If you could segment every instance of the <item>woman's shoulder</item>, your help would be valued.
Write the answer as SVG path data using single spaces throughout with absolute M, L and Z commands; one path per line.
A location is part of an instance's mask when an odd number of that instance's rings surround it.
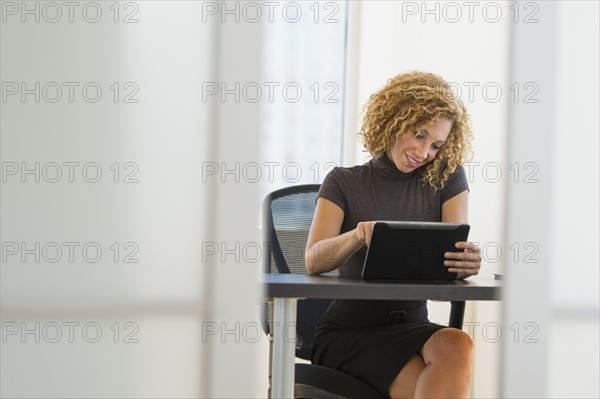
M 329 173 L 335 176 L 345 177 L 349 177 L 351 178 L 363 174 L 369 170 L 371 162 L 370 161 L 366 163 L 361 165 L 347 166 L 348 167 L 343 166 L 337 166 L 331 169 Z
M 358 182 L 362 181 L 368 173 L 369 166 L 367 162 L 367 164 L 351 166 L 337 166 L 331 169 L 325 177 L 324 183 L 329 182 L 334 182 L 341 186 L 345 187 L 350 186 L 354 186 Z
M 460 165 L 457 165 L 455 169 L 449 176 L 448 183 L 451 184 L 464 184 L 468 179 L 464 166 L 459 164 Z
M 451 173 L 447 181 L 442 189 L 440 193 L 441 195 L 442 203 L 453 197 L 458 194 L 466 190 L 470 191 L 468 177 L 466 173 L 465 169 L 462 165 L 458 165 L 453 173 Z
M 369 166 L 368 164 L 345 167 L 341 166 L 337 166 L 331 169 L 323 181 L 318 196 L 323 197 L 335 203 L 345 212 L 348 204 L 362 189 L 362 187 L 366 180 L 366 176 Z

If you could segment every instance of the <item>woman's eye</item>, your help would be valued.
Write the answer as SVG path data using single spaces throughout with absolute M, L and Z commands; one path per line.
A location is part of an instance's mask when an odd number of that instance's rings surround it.
M 435 151 L 436 149 L 436 151 L 440 149 L 441 147 L 437 145 L 434 145 L 432 146 Z

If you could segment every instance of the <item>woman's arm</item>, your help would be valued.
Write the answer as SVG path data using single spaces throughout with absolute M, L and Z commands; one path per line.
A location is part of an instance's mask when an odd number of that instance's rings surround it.
M 340 207 L 327 199 L 321 197 L 317 199 L 315 212 L 309 233 L 305 255 L 306 270 L 310 274 L 318 274 L 328 272 L 337 268 L 342 264 L 353 254 L 364 245 L 369 244 L 374 222 L 361 222 L 352 230 L 340 235 L 340 232 L 344 217 L 344 213 Z
M 458 273 L 458 278 L 463 279 L 473 275 L 477 275 L 480 269 L 482 260 L 480 248 L 471 242 L 457 242 L 456 247 L 463 250 L 463 252 L 447 252 L 446 255 L 447 260 L 443 263 L 449 267 L 449 272 Z M 442 206 L 442 222 L 455 223 L 468 223 L 468 191 L 466 190 L 446 201 Z

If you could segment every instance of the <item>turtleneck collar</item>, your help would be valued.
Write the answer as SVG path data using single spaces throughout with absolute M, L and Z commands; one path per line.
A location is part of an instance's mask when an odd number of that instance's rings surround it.
M 394 163 L 388 158 L 386 154 L 382 154 L 382 155 L 376 158 L 374 157 L 371 161 L 373 167 L 378 171 L 387 177 L 394 180 L 400 180 L 410 178 L 408 177 L 418 176 L 422 168 L 418 168 L 408 173 L 405 173 L 398 169 Z

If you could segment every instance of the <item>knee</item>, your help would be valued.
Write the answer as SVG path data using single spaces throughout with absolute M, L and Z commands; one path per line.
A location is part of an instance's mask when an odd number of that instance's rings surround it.
M 465 366 L 470 367 L 474 345 L 470 336 L 463 331 L 453 328 L 444 328 L 435 333 L 426 344 L 424 348 L 424 357 L 432 361 L 457 362 Z

